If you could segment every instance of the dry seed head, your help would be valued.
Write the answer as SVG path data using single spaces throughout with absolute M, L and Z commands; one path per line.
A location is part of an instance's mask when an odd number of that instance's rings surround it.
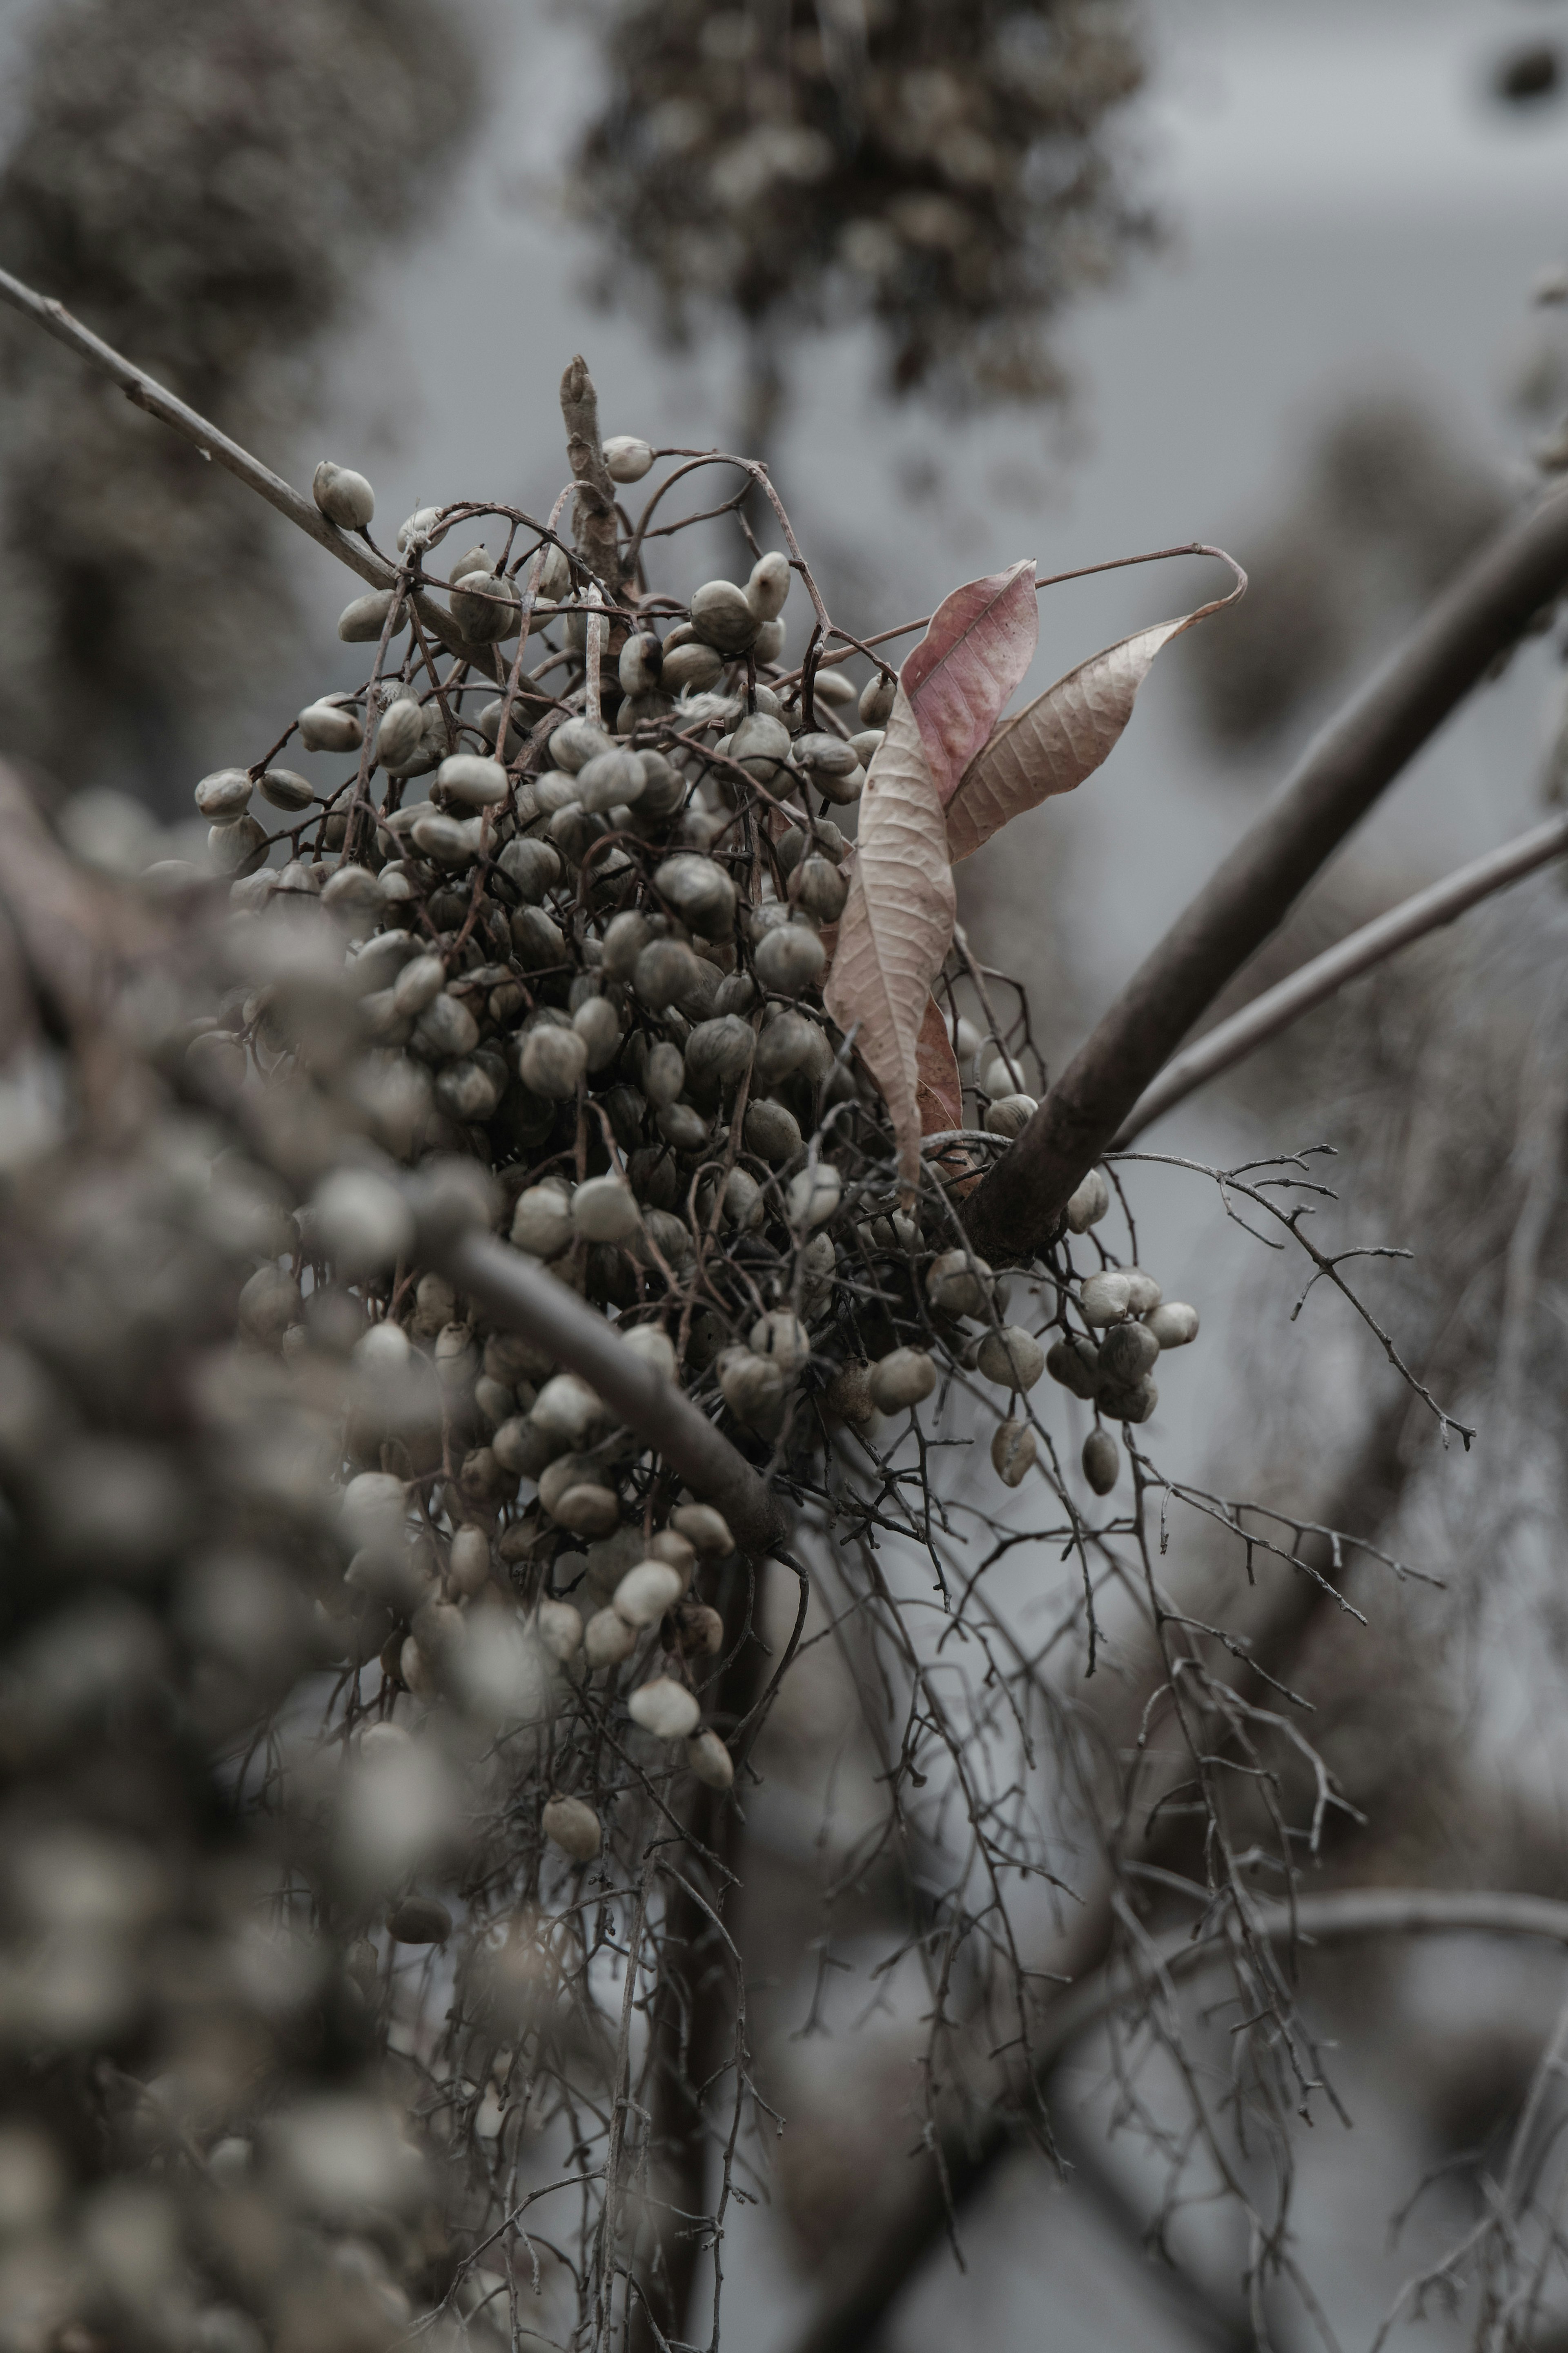
M 837 1170 L 829 1164 L 819 1164 L 798 1172 L 790 1181 L 785 1200 L 790 1225 L 802 1231 L 826 1223 L 837 1212 L 843 1189 Z
M 547 1101 L 564 1101 L 574 1095 L 587 1070 L 587 1050 L 583 1039 L 574 1030 L 540 1027 L 524 1037 L 518 1056 L 519 1073 L 529 1091 Z
M 682 1596 L 684 1582 L 676 1567 L 663 1561 L 649 1557 L 629 1570 L 616 1587 L 613 1608 L 630 1625 L 640 1630 L 656 1625 Z
M 816 932 L 805 923 L 784 923 L 766 932 L 754 951 L 753 962 L 759 978 L 767 989 L 787 997 L 797 997 L 819 979 L 826 959 L 822 943 Z
M 623 1177 L 607 1175 L 587 1179 L 576 1190 L 571 1202 L 571 1216 L 577 1233 L 593 1243 L 614 1244 L 626 1240 L 637 1229 L 640 1220 L 637 1201 Z
M 1120 1450 L 1112 1435 L 1102 1428 L 1097 1428 L 1089 1434 L 1083 1447 L 1081 1460 L 1084 1475 L 1093 1493 L 1102 1496 L 1110 1493 L 1118 1482 L 1121 1464 Z
M 212 822 L 234 818 L 247 808 L 254 788 L 253 781 L 247 770 L 226 767 L 202 779 L 195 789 L 194 798 L 199 813 Z
M 984 1124 L 989 1132 L 1013 1140 L 1022 1134 L 1037 1107 L 1036 1098 L 1024 1093 L 1011 1093 L 993 1102 L 985 1110 Z
M 1083 1283 L 1079 1296 L 1079 1307 L 1086 1322 L 1093 1326 L 1105 1326 L 1121 1321 L 1130 1313 L 1131 1287 L 1124 1273 L 1107 1271 L 1089 1277 Z
M 677 809 L 685 797 L 687 786 L 682 776 L 663 754 L 652 750 L 645 750 L 637 754 L 643 775 L 643 790 L 636 804 L 639 819 L 668 817 Z
M 643 480 L 653 463 L 653 450 L 647 441 L 634 436 L 618 435 L 606 438 L 602 444 L 603 456 L 611 479 L 618 483 L 631 483 Z
M 1026 1392 L 1036 1385 L 1045 1368 L 1046 1356 L 1037 1340 L 1021 1326 L 1007 1326 L 986 1333 L 980 1344 L 976 1359 L 978 1370 L 987 1379 L 1019 1392 Z
M 682 1101 L 660 1105 L 656 1114 L 656 1123 L 659 1134 L 679 1152 L 696 1154 L 704 1150 L 710 1139 L 709 1124 L 695 1108 Z
M 599 1817 L 584 1800 L 573 1797 L 554 1797 L 542 1810 L 542 1828 L 548 1838 L 576 1862 L 592 1862 L 600 1853 L 602 1833 Z
M 937 1382 L 937 1369 L 931 1356 L 923 1350 L 904 1346 L 890 1351 L 871 1367 L 868 1385 L 871 1402 L 879 1411 L 892 1413 L 916 1405 L 932 1393 Z
M 318 464 L 312 479 L 312 492 L 317 508 L 328 520 L 345 531 L 362 531 L 374 520 L 374 500 L 372 486 L 364 476 L 324 459 Z
M 1111 1198 L 1108 1183 L 1101 1172 L 1096 1169 L 1090 1171 L 1069 1198 L 1066 1211 L 1068 1227 L 1073 1233 L 1082 1233 L 1104 1218 L 1110 1209 Z
M 640 1686 L 627 1700 L 627 1710 L 635 1724 L 656 1737 L 666 1740 L 688 1737 L 700 1721 L 700 1707 L 693 1693 L 669 1676 L 660 1676 Z
M 718 1791 L 727 1790 L 733 1785 L 734 1764 L 728 1749 L 714 1730 L 705 1729 L 687 1739 L 687 1763 L 694 1777 L 704 1786 Z
M 676 1533 L 687 1538 L 700 1555 L 714 1559 L 729 1558 L 736 1549 L 734 1540 L 727 1522 L 714 1506 L 700 1503 L 679 1504 L 670 1513 L 669 1525 Z
M 1198 1310 L 1186 1303 L 1163 1302 L 1148 1315 L 1147 1327 L 1163 1351 L 1190 1344 L 1197 1335 L 1199 1328 Z
M 468 830 L 467 823 L 433 810 L 416 818 L 409 832 L 415 847 L 425 855 L 455 870 L 472 864 L 479 853 L 479 844 Z
M 517 1198 L 510 1235 L 512 1245 L 547 1262 L 572 1246 L 575 1231 L 569 1201 L 555 1188 L 544 1186 L 530 1187 Z
M 994 1434 L 991 1445 L 991 1455 L 994 1467 L 1005 1485 L 1013 1488 L 1020 1484 L 1036 1460 L 1037 1445 L 1034 1432 L 1027 1423 L 1010 1419 L 1001 1423 Z
M 557 603 L 568 594 L 571 584 L 571 569 L 569 561 L 563 548 L 552 542 L 542 543 L 537 594 Z
M 826 1385 L 823 1393 L 824 1401 L 831 1410 L 853 1425 L 859 1426 L 869 1420 L 878 1410 L 871 1394 L 869 1365 L 851 1361 L 840 1366 Z
M 497 806 L 505 800 L 509 786 L 506 772 L 500 762 L 470 754 L 456 754 L 443 760 L 437 770 L 436 784 L 448 798 L 465 807 L 477 810 Z
M 359 748 L 364 733 L 360 719 L 352 710 L 323 701 L 307 706 L 299 712 L 297 723 L 304 749 L 342 754 Z

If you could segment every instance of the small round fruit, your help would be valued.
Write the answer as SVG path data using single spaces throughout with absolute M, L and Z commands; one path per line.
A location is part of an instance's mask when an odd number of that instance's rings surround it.
M 688 1739 L 687 1764 L 696 1778 L 706 1787 L 721 1792 L 732 1787 L 734 1774 L 733 1761 L 727 1747 L 712 1729 L 705 1729 Z
M 362 531 L 374 520 L 374 498 L 373 487 L 364 476 L 324 459 L 318 464 L 312 480 L 312 493 L 319 511 L 330 521 L 344 530 Z
M 661 1739 L 684 1738 L 693 1733 L 700 1719 L 700 1707 L 695 1696 L 686 1686 L 667 1676 L 659 1676 L 640 1686 L 627 1700 L 628 1714 L 640 1727 Z
M 1068 1227 L 1073 1233 L 1083 1233 L 1107 1215 L 1110 1206 L 1110 1192 L 1106 1177 L 1096 1168 L 1090 1171 L 1069 1198 L 1066 1211 Z
M 999 1425 L 992 1439 L 991 1455 L 994 1467 L 1004 1484 L 1011 1488 L 1020 1484 L 1036 1460 L 1037 1447 L 1034 1430 L 1026 1423 L 1010 1418 Z
M 601 1851 L 602 1832 L 599 1818 L 594 1809 L 582 1799 L 571 1797 L 555 1797 L 547 1801 L 542 1813 L 542 1826 L 546 1836 L 575 1862 L 586 1862 L 595 1859 Z
M 643 480 L 653 463 L 653 452 L 649 444 L 639 437 L 618 435 L 606 438 L 602 446 L 606 468 L 613 480 L 628 484 Z
M 882 1412 L 894 1412 L 915 1405 L 931 1395 L 936 1386 L 937 1373 L 934 1362 L 925 1351 L 903 1345 L 887 1354 L 870 1369 L 869 1388 L 872 1404 Z
M 1102 1428 L 1097 1428 L 1089 1434 L 1083 1447 L 1081 1460 L 1084 1475 L 1093 1493 L 1102 1496 L 1110 1493 L 1116 1484 L 1120 1474 L 1121 1452 L 1113 1435 Z
M 713 1559 L 729 1558 L 736 1549 L 732 1535 L 723 1515 L 713 1506 L 700 1502 L 678 1505 L 669 1514 L 669 1526 L 692 1545 L 699 1554 Z
M 1198 1335 L 1199 1315 L 1195 1307 L 1182 1302 L 1163 1302 L 1148 1315 L 1146 1327 L 1158 1342 L 1163 1351 L 1188 1345 Z
M 1035 1386 L 1045 1368 L 1046 1356 L 1037 1340 L 1021 1326 L 1007 1326 L 986 1333 L 976 1354 L 978 1369 L 986 1379 L 1009 1387 L 1014 1392 L 1026 1392 Z
M 1086 1322 L 1094 1326 L 1108 1325 L 1121 1321 L 1129 1314 L 1131 1301 L 1131 1287 L 1125 1276 L 1120 1272 L 1106 1271 L 1089 1277 L 1083 1283 L 1079 1297 L 1079 1305 Z

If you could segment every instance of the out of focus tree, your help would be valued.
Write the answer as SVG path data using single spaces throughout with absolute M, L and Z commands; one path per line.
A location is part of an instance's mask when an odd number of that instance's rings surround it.
M 356 281 L 377 246 L 408 227 L 476 106 L 476 68 L 460 15 L 401 0 L 67 0 L 42 11 L 19 77 L 18 129 L 0 181 L 0 262 L 59 299 L 242 441 L 275 452 L 309 414 L 311 352 L 352 309 Z M 0 486 L 6 543 L 28 551 L 0 588 L 0 622 L 8 651 L 0 699 L 3 737 L 72 784 L 112 771 L 172 807 L 183 738 L 205 712 L 228 702 L 264 646 L 276 651 L 291 607 L 267 514 L 214 479 L 200 459 L 21 328 L 6 327 L 0 349 L 5 377 Z
M 606 241 L 605 286 L 631 287 L 678 338 L 704 318 L 738 321 L 747 341 L 748 386 L 740 447 L 765 448 L 786 385 L 788 347 L 805 330 L 870 315 L 881 332 L 889 385 L 958 399 L 1034 399 L 1058 395 L 1063 380 L 1048 332 L 1064 300 L 1111 275 L 1129 242 L 1151 227 L 1129 198 L 1108 137 L 1110 117 L 1139 87 L 1144 72 L 1131 7 L 1114 0 L 983 0 L 961 9 L 932 0 L 776 0 L 741 8 L 699 0 L 607 0 L 601 22 L 609 94 L 581 143 L 574 179 L 578 205 Z

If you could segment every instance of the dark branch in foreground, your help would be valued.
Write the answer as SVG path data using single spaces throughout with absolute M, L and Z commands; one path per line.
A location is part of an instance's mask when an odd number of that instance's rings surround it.
M 1278 926 L 1308 882 L 1419 749 L 1568 582 L 1568 495 L 1559 491 L 1477 556 L 1395 653 L 1311 746 L 1274 803 L 1251 828 L 1136 973 L 1004 1158 L 969 1198 L 963 1214 L 975 1249 L 994 1263 L 1027 1258 L 1049 1243 L 1070 1193 L 1110 1145 L 1142 1093 L 1215 996 Z

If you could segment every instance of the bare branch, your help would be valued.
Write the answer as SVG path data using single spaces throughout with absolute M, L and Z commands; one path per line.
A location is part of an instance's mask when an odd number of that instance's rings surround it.
M 1175 1058 L 1141 1098 L 1115 1139 L 1112 1149 L 1122 1149 L 1151 1124 L 1352 980 L 1401 948 L 1455 920 L 1459 914 L 1568 852 L 1568 818 L 1558 818 L 1475 860 L 1436 884 L 1411 896 L 1309 962 Z
M 1193 1023 L 1278 925 L 1307 883 L 1430 736 L 1568 581 L 1568 494 L 1559 491 L 1474 559 L 1393 657 L 1313 744 L 1272 806 L 1252 827 L 1139 969 L 1005 1157 L 967 1199 L 963 1215 L 978 1250 L 994 1263 L 1031 1256 L 1053 1238 L 1069 1194 L 1100 1156 Z
M 595 389 L 584 357 L 576 355 L 563 375 L 560 396 L 563 417 L 566 426 L 568 460 L 576 486 L 574 533 L 576 543 L 591 571 L 615 591 L 622 580 L 614 483 L 606 468 L 600 438 Z

